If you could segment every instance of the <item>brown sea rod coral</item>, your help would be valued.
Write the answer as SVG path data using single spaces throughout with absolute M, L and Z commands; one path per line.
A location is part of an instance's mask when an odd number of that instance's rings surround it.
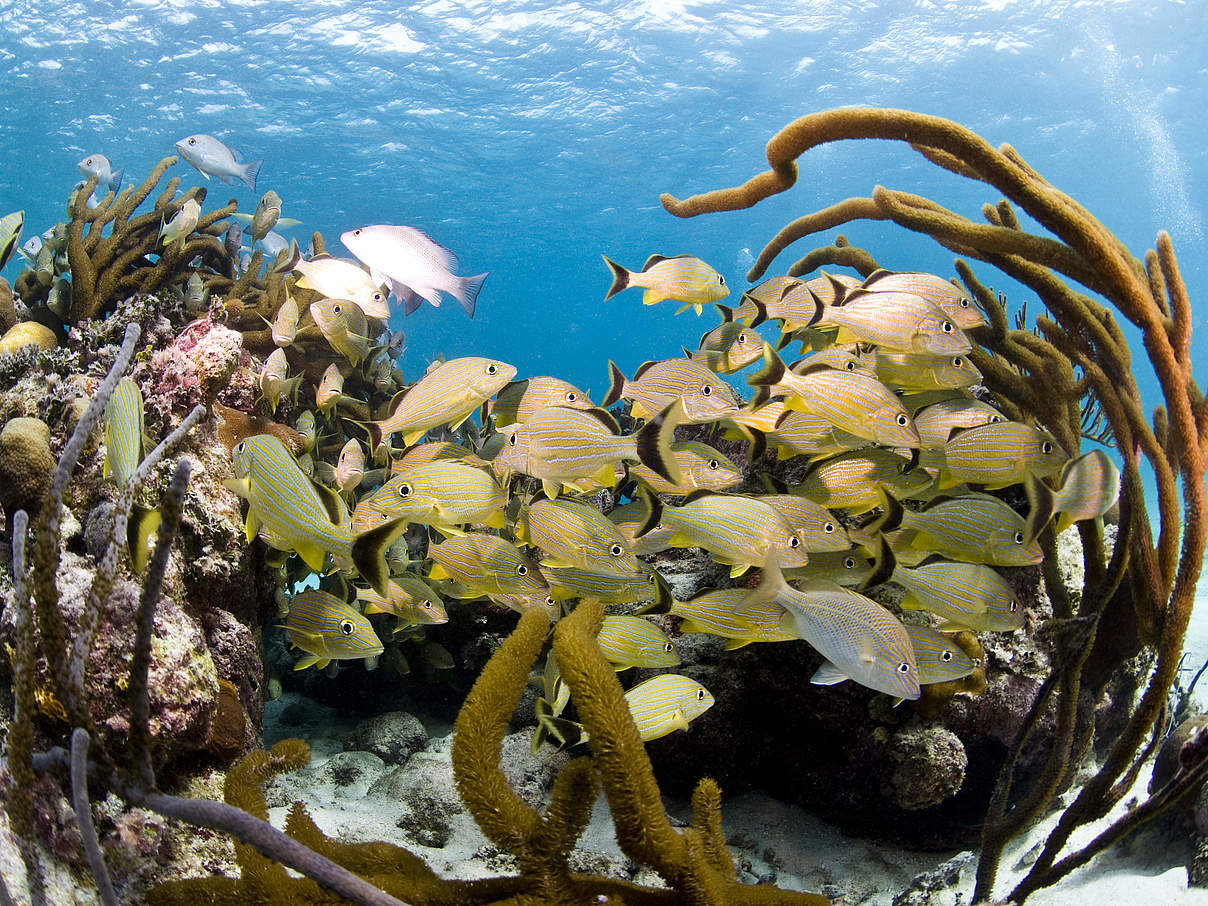
M 798 157 L 814 146 L 850 138 L 903 141 L 929 161 L 953 173 L 985 183 L 1006 197 L 981 209 L 986 223 L 973 221 L 918 195 L 877 185 L 869 197 L 850 198 L 799 218 L 782 229 L 764 248 L 747 278 L 757 280 L 781 251 L 797 239 L 861 219 L 887 220 L 926 235 L 960 255 L 988 262 L 1036 292 L 1050 314 L 1036 317 L 1037 332 L 1009 327 L 1001 301 L 958 260 L 959 276 L 985 309 L 991 324 L 974 335 L 982 347 L 971 354 L 989 389 L 1012 416 L 1030 417 L 1049 429 L 1072 455 L 1080 444 L 1086 400 L 1100 409 L 1124 463 L 1119 533 L 1108 563 L 1101 531 L 1091 522 L 1080 523 L 1086 576 L 1079 597 L 1065 594 L 1056 572 L 1055 542 L 1050 528 L 1041 534 L 1046 584 L 1053 601 L 1061 650 L 1003 767 L 985 821 L 975 900 L 992 899 L 998 863 L 1005 844 L 1044 813 L 1092 742 L 1093 720 L 1086 719 L 1112 673 L 1134 654 L 1149 653 L 1155 662 L 1147 685 L 1095 774 L 1066 808 L 1035 863 L 1008 898 L 1016 902 L 1057 881 L 1203 781 L 1208 759 L 1185 765 L 1163 788 L 1078 850 L 1062 855 L 1074 830 L 1101 818 L 1126 794 L 1160 736 L 1161 718 L 1176 671 L 1202 565 L 1208 528 L 1208 405 L 1193 376 L 1190 352 L 1191 305 L 1168 234 L 1160 232 L 1154 249 L 1138 260 L 1096 217 L 1044 179 L 1008 144 L 995 148 L 974 132 L 950 120 L 904 110 L 863 108 L 833 110 L 800 117 L 776 134 L 766 146 L 770 169 L 737 186 L 680 199 L 665 193 L 660 199 L 668 211 L 680 217 L 746 208 L 796 183 Z M 1131 354 L 1112 309 L 1137 326 L 1163 398 L 1148 418 L 1132 370 Z M 1029 789 L 1019 790 L 1013 782 L 1014 768 L 1044 717 L 1056 715 L 1047 761 Z M 826 263 L 871 264 L 843 243 L 808 254 L 788 269 L 795 275 Z M 1153 539 L 1141 482 L 1141 462 L 1154 472 L 1157 488 L 1158 536 Z M 1042 226 L 1049 235 L 1028 233 L 1019 225 L 1016 206 Z

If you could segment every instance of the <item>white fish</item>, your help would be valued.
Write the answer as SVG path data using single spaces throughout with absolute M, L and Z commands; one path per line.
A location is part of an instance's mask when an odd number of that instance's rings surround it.
M 120 189 L 125 168 L 120 168 L 114 171 L 107 157 L 99 153 L 89 155 L 77 164 L 77 169 L 86 177 L 97 176 L 98 185 L 107 185 L 109 189 L 115 193 Z
M 456 298 L 470 317 L 474 314 L 476 299 L 487 273 L 466 277 L 457 276 L 458 261 L 455 254 L 437 243 L 418 229 L 406 226 L 381 224 L 368 226 L 343 233 L 340 240 L 358 258 L 368 266 L 375 281 L 389 283 L 391 292 L 404 302 L 406 315 L 419 308 L 421 298 L 439 307 L 441 291 L 448 293 Z
M 298 285 L 304 288 L 312 289 L 328 298 L 350 300 L 356 303 L 368 317 L 388 321 L 390 315 L 386 296 L 378 289 L 383 281 L 376 281 L 352 260 L 324 256 L 293 262 L 293 270 L 301 275 Z
M 160 234 L 162 245 L 167 245 L 179 241 L 182 246 L 189 235 L 197 226 L 201 212 L 200 204 L 194 199 L 190 198 L 185 201 L 172 219 L 161 227 Z
M 201 172 L 208 179 L 212 174 L 229 186 L 238 178 L 254 191 L 257 174 L 262 161 L 254 161 L 247 163 L 241 163 L 233 150 L 215 137 L 205 134 L 193 134 L 175 143 L 176 151 L 189 163 Z

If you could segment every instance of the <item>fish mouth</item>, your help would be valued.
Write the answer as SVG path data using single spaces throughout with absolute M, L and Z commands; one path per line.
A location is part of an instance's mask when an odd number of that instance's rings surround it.
M 174 146 L 176 151 L 183 156 L 186 152 L 185 140 L 177 141 Z

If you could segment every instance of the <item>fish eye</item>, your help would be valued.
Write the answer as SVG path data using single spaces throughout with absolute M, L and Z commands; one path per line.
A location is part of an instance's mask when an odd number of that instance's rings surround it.
M 85 166 L 91 166 L 92 164 L 92 158 L 87 158 L 84 163 Z
M 736 339 L 736 343 L 740 345 L 745 344 L 746 340 L 745 334 L 740 334 Z
M 674 647 L 672 642 L 668 641 L 663 647 L 664 651 L 669 653 L 674 651 Z
M 791 549 L 795 549 L 799 547 L 801 543 L 800 539 L 796 536 L 792 536 L 789 540 L 789 545 Z
M 528 573 L 528 569 L 526 565 L 520 564 L 517 568 L 517 574 L 521 576 L 526 576 Z
M 341 311 L 341 306 L 337 304 L 335 305 L 334 305 L 332 310 L 334 314 L 339 314 Z
M 953 358 L 952 362 L 952 366 L 956 368 L 962 368 L 964 363 L 963 358 L 959 356 Z
M 624 553 L 624 548 L 619 544 L 615 543 L 609 547 L 609 553 L 614 557 L 621 557 Z
M 698 690 L 696 697 L 698 701 L 705 701 L 706 690 L 702 688 L 702 689 Z
M 712 459 L 708 461 L 707 465 L 710 470 L 715 470 L 719 468 L 719 463 L 717 459 Z
M 556 605 L 555 599 L 551 596 L 547 595 L 544 602 L 546 606 L 552 607 Z
M 899 413 L 895 420 L 898 426 L 902 427 L 906 427 L 909 423 L 909 418 L 905 414 Z
M 904 662 L 899 664 L 898 668 L 898 672 L 904 675 L 910 673 L 910 663 Z
M 997 415 L 991 415 L 988 423 L 992 424 L 1001 422 L 1003 419 Z
M 188 140 L 188 144 L 191 145 L 195 145 L 196 143 L 196 138 L 192 137 L 191 136 Z
M 509 435 L 509 446 L 515 446 L 517 442 L 516 434 Z
M 373 298 L 374 302 L 383 300 L 383 295 L 379 292 L 373 293 Z
M 1044 454 L 1050 454 L 1053 450 L 1053 444 L 1047 441 L 1043 441 L 1041 445 L 1041 452 Z
M 361 235 L 362 231 L 362 229 L 358 228 L 353 231 L 353 236 L 357 236 Z
M 828 534 L 832 534 L 835 530 L 835 526 L 832 522 L 828 522 L 824 524 L 823 529 L 824 533 Z
M 497 373 L 497 368 L 493 363 L 486 366 L 486 373 L 489 375 L 493 375 Z
M 1009 605 L 1009 613 L 1015 613 L 1018 607 L 1017 602 L 1011 601 Z
M 345 620 L 340 623 L 339 629 L 342 635 L 347 636 L 351 636 L 354 631 L 354 627 L 350 620 Z
M 406 483 L 403 483 L 398 486 L 397 492 L 400 497 L 405 498 L 409 497 L 413 494 L 413 489 L 411 485 Z
M 1015 544 L 1023 544 L 1024 540 L 1024 536 L 1022 532 L 1017 531 L 1013 537 Z
M 574 403 L 577 399 L 577 394 L 572 391 L 568 392 L 565 397 L 568 402 Z
M 966 298 L 961 298 L 959 303 L 962 308 L 969 308 L 970 303 Z
M 725 286 L 725 281 L 723 276 L 719 275 L 719 285 Z
M 243 454 L 245 447 L 245 442 L 241 441 L 235 446 L 234 451 L 237 454 Z
M 850 569 L 854 569 L 856 565 L 856 562 L 853 557 L 847 557 L 844 561 L 845 568 Z
M 712 390 L 711 385 L 706 384 L 701 386 L 701 391 L 702 395 L 706 396 L 710 396 L 712 394 Z
M 944 651 L 941 655 L 941 660 L 946 663 L 950 662 L 953 658 L 952 651 Z
M 954 328 L 951 322 L 947 321 L 943 321 L 941 330 L 945 333 L 952 333 Z

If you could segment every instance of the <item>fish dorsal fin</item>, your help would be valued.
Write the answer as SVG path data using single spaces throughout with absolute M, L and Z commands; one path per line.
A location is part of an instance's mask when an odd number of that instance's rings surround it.
M 405 396 L 408 392 L 410 388 L 406 388 L 397 391 L 391 399 L 387 409 L 388 416 L 393 416 L 402 402 Z
M 551 498 L 545 493 L 544 489 L 539 489 L 533 493 L 526 505 L 530 507 L 534 504 L 542 501 L 546 501 L 555 499 L 557 498 Z
M 652 267 L 664 261 L 669 260 L 674 257 L 685 257 L 683 256 L 665 256 L 657 254 L 650 255 L 641 268 L 641 272 L 647 271 Z
M 808 358 L 799 363 L 802 367 L 793 367 L 793 372 L 800 376 L 805 377 L 825 372 L 832 372 L 841 371 L 841 369 L 836 369 L 832 364 L 823 362 L 808 364 Z
M 641 364 L 635 371 L 631 383 L 637 382 L 643 375 L 653 367 L 661 363 L 657 360 L 650 360 Z
M 927 512 L 941 505 L 951 502 L 959 498 L 949 494 L 939 495 L 926 502 L 922 509 L 922 512 Z
M 845 284 L 841 282 L 833 275 L 828 273 L 824 275 L 828 281 L 831 287 L 833 296 L 831 304 L 841 304 L 847 296 L 850 291 L 849 287 Z M 821 315 L 821 304 L 819 310 L 819 318 Z
M 756 310 L 756 315 L 749 321 L 749 326 L 754 327 L 768 320 L 769 316 L 765 303 L 752 296 L 749 298 L 753 306 Z
M 837 300 L 832 303 L 830 307 L 844 307 L 862 298 L 874 295 L 871 291 L 861 288 L 857 288 L 849 291 L 842 300 Z
M 866 288 L 871 287 L 884 278 L 895 274 L 895 272 L 883 268 L 879 268 L 865 278 L 861 285 Z
M 576 410 L 587 414 L 591 416 L 612 433 L 619 434 L 620 430 L 618 423 L 608 411 L 604 409 L 595 407 L 580 410 Z

